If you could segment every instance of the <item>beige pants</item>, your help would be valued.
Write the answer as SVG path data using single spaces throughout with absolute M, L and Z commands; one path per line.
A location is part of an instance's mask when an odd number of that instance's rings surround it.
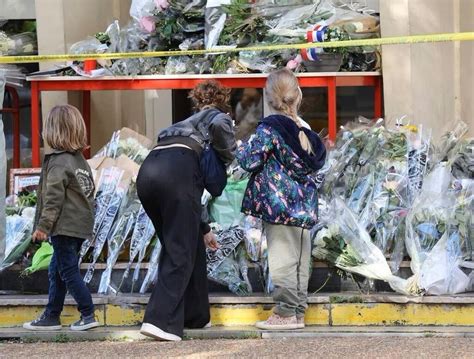
M 304 317 L 305 311 L 307 307 L 307 296 L 311 262 L 311 243 L 309 230 L 297 227 L 271 224 L 264 222 L 264 228 L 267 239 L 268 247 L 269 269 L 271 278 L 275 287 L 273 295 L 276 305 L 274 312 L 279 315 L 285 317 L 293 316 Z

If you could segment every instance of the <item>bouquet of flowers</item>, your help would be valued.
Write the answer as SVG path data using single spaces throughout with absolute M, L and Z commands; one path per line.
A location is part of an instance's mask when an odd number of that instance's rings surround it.
M 406 281 L 394 275 L 393 274 L 383 254 L 373 243 L 368 233 L 360 223 L 357 217 L 347 206 L 342 199 L 335 198 L 331 204 L 331 209 L 330 213 L 331 223 L 326 222 L 327 229 L 319 232 L 316 236 L 313 253 L 318 258 L 324 258 L 337 267 L 347 272 L 358 274 L 370 279 L 376 279 L 386 281 L 394 290 L 406 294 L 410 292 L 409 286 Z
M 137 196 L 135 187 L 132 183 L 129 190 L 131 195 L 127 198 L 127 202 L 119 214 L 110 235 L 107 240 L 108 246 L 106 268 L 102 275 L 99 287 L 98 293 L 102 294 L 106 294 L 109 288 L 113 267 L 116 262 L 125 242 L 129 239 L 132 234 L 133 229 L 136 224 L 137 215 L 141 206 Z
M 16 214 L 11 216 L 6 216 L 6 233 L 5 244 L 6 242 L 4 259 L 0 263 L 0 272 L 6 268 L 12 265 L 21 258 L 31 242 L 32 226 L 33 224 L 30 211 L 24 211 L 21 216 Z
M 227 285 L 230 291 L 239 295 L 249 294 L 252 290 L 247 277 L 247 269 L 246 260 L 242 257 L 242 253 L 236 249 L 244 240 L 244 231 L 237 227 L 232 227 L 216 233 L 218 243 L 220 247 L 215 251 L 207 249 L 207 270 L 208 278 L 222 284 Z M 241 276 L 243 274 L 243 280 Z

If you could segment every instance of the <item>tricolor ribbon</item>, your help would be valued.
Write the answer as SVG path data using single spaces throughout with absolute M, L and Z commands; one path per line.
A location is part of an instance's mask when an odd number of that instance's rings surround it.
M 316 61 L 318 58 L 318 49 L 314 48 L 309 48 L 311 49 L 303 49 L 301 50 L 301 54 L 302 58 L 306 61 Z
M 317 42 L 324 42 L 324 35 L 328 28 L 328 26 L 320 25 L 316 25 L 313 30 L 311 30 L 307 31 L 307 35 L 306 37 L 307 41 L 312 43 Z

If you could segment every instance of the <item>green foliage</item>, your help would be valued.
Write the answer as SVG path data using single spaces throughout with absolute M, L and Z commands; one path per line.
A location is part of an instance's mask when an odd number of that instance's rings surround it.
M 231 4 L 222 7 L 227 16 L 226 24 L 221 34 L 219 43 L 222 45 L 233 45 L 244 46 L 250 43 L 255 43 L 263 40 L 269 30 L 265 22 L 263 17 L 256 13 L 254 9 L 249 4 L 247 0 L 232 0 Z

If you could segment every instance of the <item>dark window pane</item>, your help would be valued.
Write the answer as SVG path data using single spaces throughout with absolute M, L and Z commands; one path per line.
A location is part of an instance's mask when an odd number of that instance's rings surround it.
M 343 125 L 359 116 L 363 116 L 369 118 L 373 118 L 374 110 L 374 89 L 371 87 L 337 87 L 337 112 L 338 126 Z M 327 95 L 327 89 L 323 88 L 303 88 L 303 102 L 300 111 L 302 118 L 311 125 L 312 129 L 318 132 L 327 127 L 328 120 Z

